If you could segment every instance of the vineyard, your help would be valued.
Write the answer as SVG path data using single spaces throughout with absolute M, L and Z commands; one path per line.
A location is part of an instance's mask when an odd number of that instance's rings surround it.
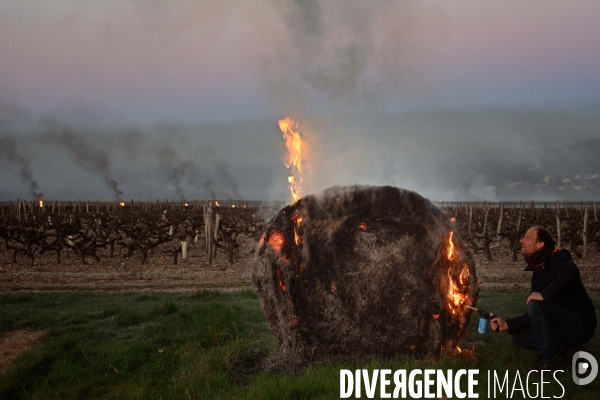
M 171 201 L 89 202 L 30 202 L 19 201 L 0 204 L 0 291 L 188 291 L 209 287 L 237 289 L 251 286 L 251 270 L 256 244 L 266 223 L 284 205 L 280 203 L 215 201 L 175 202 Z M 597 271 L 600 267 L 600 225 L 596 203 L 472 203 L 440 202 L 435 205 L 444 210 L 476 260 L 478 275 L 483 279 L 483 287 L 496 288 L 527 287 L 529 276 L 523 272 L 519 241 L 527 229 L 535 224 L 549 228 L 560 246 L 570 250 L 581 270 L 586 286 L 598 290 Z

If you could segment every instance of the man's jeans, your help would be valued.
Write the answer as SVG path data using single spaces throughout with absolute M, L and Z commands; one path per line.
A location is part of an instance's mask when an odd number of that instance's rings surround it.
M 583 344 L 590 340 L 593 334 L 593 330 L 582 321 L 580 317 L 563 306 L 550 302 L 537 301 L 533 300 L 528 303 L 528 313 L 530 321 L 530 328 L 524 331 L 512 335 L 513 339 L 519 347 L 529 349 L 534 349 L 545 364 L 552 366 L 556 364 L 555 355 L 562 346 L 578 346 Z

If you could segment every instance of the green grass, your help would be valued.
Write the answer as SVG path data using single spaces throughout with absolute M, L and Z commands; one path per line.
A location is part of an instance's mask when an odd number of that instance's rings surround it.
M 278 351 L 276 340 L 268 331 L 256 295 L 250 290 L 229 294 L 204 289 L 194 294 L 129 294 L 107 295 L 53 294 L 0 295 L 0 333 L 18 329 L 43 330 L 48 334 L 43 344 L 20 355 L 12 366 L 0 380 L 0 399 L 84 399 L 96 398 L 119 399 L 238 399 L 322 399 L 339 398 L 340 384 L 340 369 L 393 369 L 479 369 L 479 398 L 487 398 L 487 370 L 494 370 L 503 375 L 508 369 L 511 388 L 516 370 L 530 366 L 535 358 L 533 353 L 520 350 L 513 344 L 508 334 L 489 332 L 484 335 L 477 334 L 477 318 L 472 317 L 465 342 L 480 342 L 476 348 L 474 360 L 451 357 L 425 361 L 408 358 L 372 359 L 348 362 L 330 361 L 312 365 L 299 374 L 262 372 L 250 375 L 238 375 L 230 366 L 230 360 L 241 360 L 257 352 L 270 353 Z M 527 294 L 523 292 L 482 292 L 477 306 L 504 316 L 517 315 L 524 311 Z M 590 385 L 581 387 L 574 385 L 568 370 L 560 376 L 566 392 L 563 398 L 598 399 L 600 391 L 600 376 Z M 559 385 L 545 385 L 545 396 L 558 396 L 563 392 Z M 600 354 L 600 341 L 596 336 L 588 346 L 593 354 Z M 593 298 L 598 309 L 600 295 Z M 518 390 L 513 398 L 524 398 Z M 505 392 L 496 398 L 507 398 Z

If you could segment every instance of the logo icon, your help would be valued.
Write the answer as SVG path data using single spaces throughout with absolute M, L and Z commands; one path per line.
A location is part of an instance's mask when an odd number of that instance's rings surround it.
M 575 384 L 580 385 L 586 385 L 592 382 L 596 377 L 598 373 L 598 365 L 597 361 L 593 355 L 584 351 L 579 351 L 574 354 L 572 360 L 572 377 Z

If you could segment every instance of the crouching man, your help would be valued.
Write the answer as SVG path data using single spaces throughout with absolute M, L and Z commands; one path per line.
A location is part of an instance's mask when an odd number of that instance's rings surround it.
M 579 271 L 569 252 L 555 247 L 555 242 L 548 230 L 542 227 L 537 226 L 529 229 L 520 242 L 522 246 L 521 252 L 527 264 L 525 271 L 533 271 L 531 286 L 531 294 L 527 300 L 527 314 L 505 320 L 497 317 L 490 321 L 492 329 L 508 332 L 519 347 L 535 350 L 538 356 L 535 369 L 557 369 L 556 355 L 559 351 L 574 352 L 579 347 L 591 340 L 596 329 L 597 321 L 595 310 L 582 282 Z

